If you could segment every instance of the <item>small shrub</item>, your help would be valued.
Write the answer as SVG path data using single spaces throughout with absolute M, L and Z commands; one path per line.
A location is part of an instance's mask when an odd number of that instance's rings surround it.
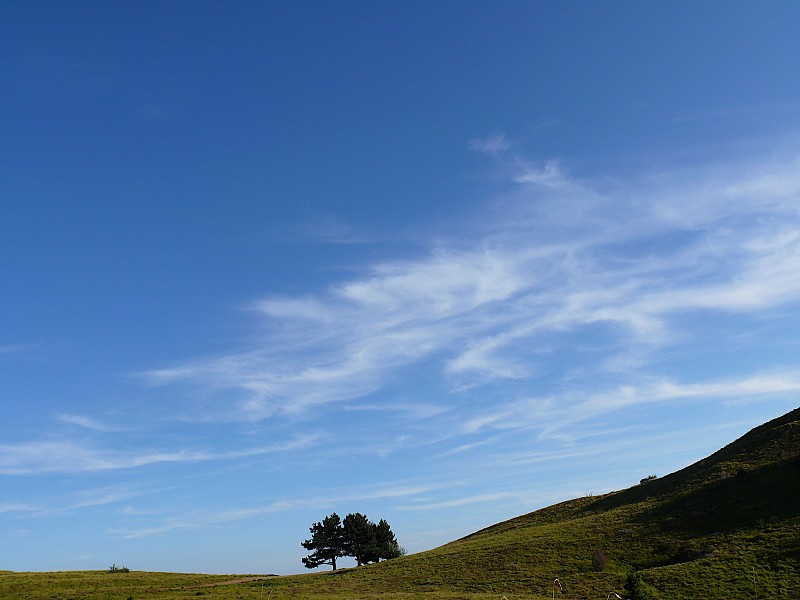
M 640 480 L 640 484 L 643 484 L 649 481 L 650 481 L 654 480 L 658 478 L 658 476 L 654 474 L 652 474 Z
M 109 567 L 107 572 L 112 573 L 126 573 L 130 572 L 130 569 L 124 566 L 120 567 L 119 567 L 114 563 Z
M 642 577 L 637 572 L 628 576 L 626 586 L 629 600 L 660 600 L 660 597 L 656 588 L 644 581 Z
M 592 566 L 595 571 L 600 572 L 604 571 L 608 568 L 610 560 L 604 551 L 600 550 L 596 550 L 593 554 L 592 559 Z

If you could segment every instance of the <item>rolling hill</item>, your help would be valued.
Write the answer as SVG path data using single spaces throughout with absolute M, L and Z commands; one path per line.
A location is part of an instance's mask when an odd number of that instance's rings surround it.
M 434 599 L 564 598 L 575 599 L 608 598 L 612 591 L 626 599 L 677 598 L 731 599 L 735 598 L 800 599 L 800 407 L 753 430 L 707 458 L 667 476 L 646 481 L 625 490 L 564 502 L 497 524 L 433 550 L 359 568 L 285 577 L 256 577 L 244 578 L 193 576 L 203 582 L 195 584 L 191 576 L 159 585 L 161 574 L 126 573 L 122 574 L 38 574 L 0 573 L 0 598 L 190 598 L 207 595 L 219 599 L 267 598 L 271 600 L 335 598 Z
M 602 496 L 574 499 L 503 522 L 433 550 L 360 569 L 320 577 L 329 591 L 442 592 L 552 597 L 555 577 L 563 585 L 554 592 L 564 598 L 605 598 L 611 590 L 626 598 L 800 598 L 800 408 L 756 428 L 709 457 L 673 474 Z

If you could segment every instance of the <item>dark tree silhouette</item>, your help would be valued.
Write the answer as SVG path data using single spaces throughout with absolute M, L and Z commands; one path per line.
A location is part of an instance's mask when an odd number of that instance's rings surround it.
M 358 566 L 368 563 L 375 556 L 377 551 L 374 525 L 368 520 L 366 516 L 360 513 L 354 513 L 346 516 L 343 522 L 346 554 L 355 558 Z
M 382 559 L 386 560 L 398 557 L 406 553 L 398 543 L 387 521 L 382 518 L 378 524 L 374 526 L 375 545 L 376 553 L 373 560 L 377 562 Z
M 338 557 L 345 556 L 345 543 L 344 530 L 339 516 L 335 513 L 324 518 L 322 522 L 310 526 L 311 538 L 302 542 L 303 548 L 314 551 L 302 559 L 303 564 L 310 569 L 315 568 L 323 564 L 331 564 L 333 571 L 337 569 L 336 561 Z

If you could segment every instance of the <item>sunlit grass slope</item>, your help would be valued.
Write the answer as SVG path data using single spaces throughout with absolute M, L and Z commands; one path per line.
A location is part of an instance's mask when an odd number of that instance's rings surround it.
M 553 598 L 555 577 L 564 586 L 555 588 L 556 598 L 606 598 L 612 590 L 625 598 L 703 598 L 707 599 L 760 598 L 800 599 L 800 408 L 757 428 L 706 459 L 673 474 L 604 496 L 579 498 L 503 522 L 436 549 L 370 566 L 325 573 L 254 579 L 232 583 L 234 576 L 175 575 L 136 573 L 27 574 L 0 573 L 0 598 L 161 599 L 197 598 L 234 599 L 416 599 Z M 197 587 L 216 582 L 224 585 Z

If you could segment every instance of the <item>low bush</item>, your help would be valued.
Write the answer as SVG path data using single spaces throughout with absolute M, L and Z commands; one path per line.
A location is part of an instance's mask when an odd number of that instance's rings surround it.
M 610 560 L 606 554 L 603 550 L 597 550 L 593 553 L 592 560 L 592 566 L 595 572 L 600 572 L 604 571 L 608 568 Z
M 629 600 L 659 600 L 660 596 L 656 588 L 645 581 L 643 579 L 638 573 L 629 575 L 625 586 L 628 593 Z
M 131 572 L 129 568 L 124 566 L 120 567 L 119 567 L 114 563 L 109 567 L 107 572 L 112 573 L 126 573 Z

